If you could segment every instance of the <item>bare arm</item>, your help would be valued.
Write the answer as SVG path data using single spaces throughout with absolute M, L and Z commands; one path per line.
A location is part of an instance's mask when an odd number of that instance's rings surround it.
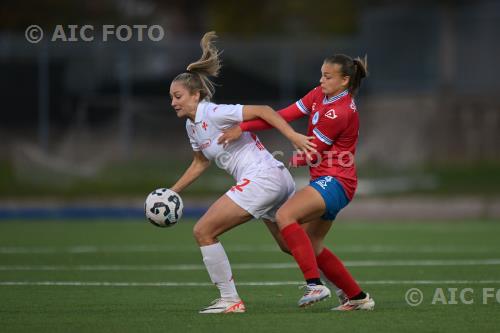
M 201 174 L 210 166 L 210 161 L 205 157 L 201 151 L 195 151 L 194 154 L 193 160 L 191 164 L 184 173 L 178 180 L 170 189 L 175 192 L 179 193 L 188 186 L 201 176 Z
M 293 121 L 306 116 L 306 114 L 301 111 L 297 106 L 295 102 L 287 107 L 276 112 L 285 120 L 285 121 L 289 123 Z M 249 121 L 240 123 L 240 128 L 241 126 L 242 131 L 258 131 L 273 128 L 272 126 L 261 119 L 256 119 Z
M 309 151 L 315 152 L 315 144 L 311 143 L 310 139 L 314 137 L 308 137 L 298 133 L 279 115 L 271 108 L 268 106 L 255 106 L 245 105 L 243 108 L 243 121 L 246 121 L 254 119 L 259 118 L 265 121 L 274 127 L 282 133 L 287 139 L 291 141 L 296 148 L 306 152 Z
M 274 128 L 269 124 L 261 119 L 254 119 L 256 120 L 247 121 L 240 123 L 239 126 L 233 126 L 233 127 L 223 131 L 223 135 L 218 138 L 218 144 L 227 144 L 238 139 L 242 135 L 243 131 L 249 131 L 251 132 Z M 306 116 L 294 103 L 287 107 L 276 112 L 285 120 L 285 121 L 289 123 L 293 121 Z

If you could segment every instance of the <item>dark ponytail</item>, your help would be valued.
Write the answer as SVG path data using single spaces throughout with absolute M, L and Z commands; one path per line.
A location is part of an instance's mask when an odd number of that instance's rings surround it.
M 341 71 L 344 76 L 348 76 L 349 78 L 348 90 L 352 95 L 356 95 L 361 85 L 361 80 L 368 76 L 368 71 L 367 56 L 365 55 L 364 59 L 358 58 L 353 59 L 347 55 L 341 54 L 336 54 L 336 55 L 329 57 L 324 60 L 325 63 L 334 64 L 339 64 L 341 67 Z

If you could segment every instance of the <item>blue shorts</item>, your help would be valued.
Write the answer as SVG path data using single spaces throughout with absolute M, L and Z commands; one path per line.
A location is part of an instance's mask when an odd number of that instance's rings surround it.
M 322 217 L 322 219 L 329 220 L 334 220 L 339 211 L 347 205 L 349 201 L 342 186 L 334 177 L 330 176 L 323 176 L 315 179 L 311 181 L 309 185 L 318 191 L 321 195 L 325 202 L 326 208 L 325 214 Z

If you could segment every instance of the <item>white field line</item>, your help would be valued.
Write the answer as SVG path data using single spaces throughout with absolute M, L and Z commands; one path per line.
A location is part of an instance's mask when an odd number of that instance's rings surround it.
M 192 246 L 171 246 L 157 245 L 159 246 L 149 245 L 119 246 L 106 246 L 80 245 L 68 247 L 46 247 L 48 246 L 36 247 L 8 246 L 0 247 L 0 254 L 53 254 L 68 253 L 72 254 L 99 253 L 139 253 L 143 252 L 148 253 L 154 253 L 173 252 L 177 253 L 182 252 L 199 252 L 200 250 L 193 242 Z M 238 246 L 225 246 L 226 250 L 234 252 L 272 252 L 280 250 L 276 245 L 240 245 Z
M 0 286 L 72 286 L 95 287 L 204 287 L 213 286 L 213 283 L 203 282 L 117 282 L 95 281 L 0 281 Z M 500 284 L 500 280 L 374 280 L 372 281 L 358 281 L 363 285 L 428 285 L 451 284 Z M 304 281 L 257 281 L 255 282 L 237 282 L 237 286 L 274 286 L 297 285 L 302 285 Z
M 0 265 L 0 271 L 188 271 L 205 270 L 205 266 L 201 264 L 184 264 L 180 265 L 76 265 L 72 266 L 56 265 Z M 353 261 L 344 261 L 345 265 L 349 267 L 366 267 L 417 266 L 421 267 L 426 266 L 478 266 L 482 265 L 491 266 L 495 266 L 500 265 L 500 259 L 488 259 L 472 260 L 467 259 L 463 260 L 375 260 Z M 234 264 L 231 267 L 236 270 L 275 269 L 293 269 L 297 268 L 296 263 L 292 262 L 286 263 L 256 263 Z
M 193 244 L 188 246 L 143 245 L 123 246 L 108 246 L 80 245 L 68 247 L 56 247 L 42 246 L 38 247 L 8 246 L 4 246 L 0 247 L 0 254 L 57 254 L 64 253 L 75 254 L 98 253 L 154 253 L 173 252 L 177 253 L 182 252 L 199 252 L 199 248 Z M 447 253 L 496 253 L 500 252 L 500 247 L 485 247 L 447 246 L 395 246 L 381 245 L 355 246 L 331 246 L 331 248 L 337 252 L 348 253 Z M 231 252 L 279 252 L 277 245 L 231 245 L 225 246 L 226 251 Z

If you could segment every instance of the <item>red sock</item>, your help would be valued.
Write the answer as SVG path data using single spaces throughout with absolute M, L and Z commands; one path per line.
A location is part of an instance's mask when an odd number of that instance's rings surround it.
M 320 276 L 313 248 L 310 240 L 305 231 L 300 226 L 298 223 L 292 223 L 280 231 L 283 238 L 299 266 L 306 280 L 319 278 Z
M 357 295 L 361 292 L 361 289 L 357 283 L 339 258 L 334 254 L 327 248 L 325 247 L 316 259 L 319 267 L 325 276 L 333 283 L 339 288 L 343 290 L 346 294 L 349 299 Z

